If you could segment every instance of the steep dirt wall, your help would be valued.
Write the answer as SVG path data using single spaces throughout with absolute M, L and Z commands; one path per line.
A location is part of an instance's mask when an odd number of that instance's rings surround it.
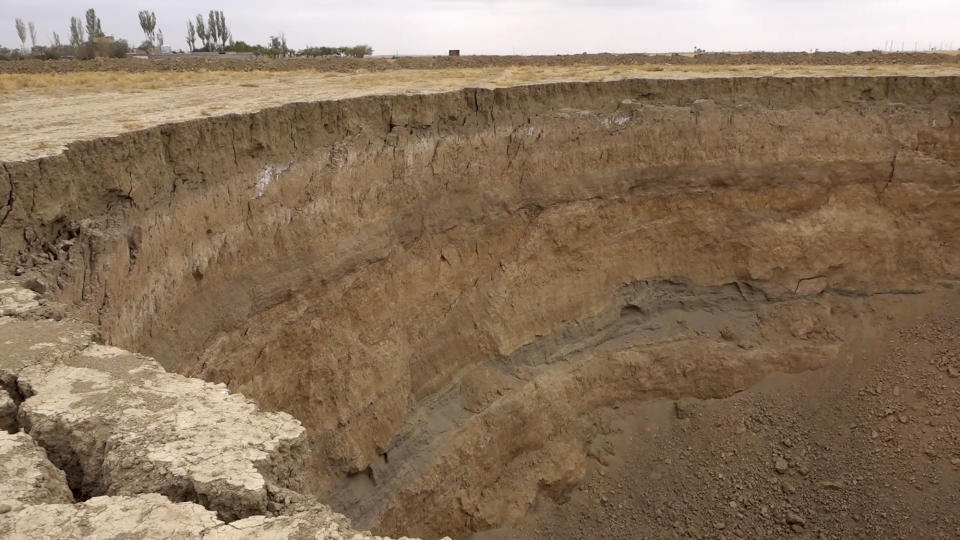
M 622 291 L 646 282 L 755 291 L 759 304 L 825 293 L 853 295 L 921 290 L 959 274 L 960 78 L 885 78 L 703 79 L 564 84 L 296 104 L 251 114 L 183 123 L 71 146 L 63 155 L 25 163 L 6 163 L 0 171 L 0 249 L 11 266 L 41 273 L 52 294 L 85 318 L 98 322 L 108 342 L 154 355 L 166 368 L 226 383 L 268 408 L 289 411 L 309 428 L 316 461 L 308 477 L 317 492 L 328 492 L 348 474 L 373 470 L 425 404 L 485 363 L 554 356 L 598 318 L 621 319 L 628 305 L 649 306 Z M 544 444 L 535 428 L 519 440 L 505 424 L 526 417 L 531 425 L 603 405 L 612 377 L 636 375 L 635 368 L 607 369 L 598 364 L 589 389 L 580 388 L 582 373 L 568 374 L 545 398 L 539 385 L 503 400 L 467 399 L 477 415 L 440 453 L 426 475 L 386 513 L 388 526 L 425 534 L 468 529 L 510 518 L 516 511 L 443 491 L 438 478 L 466 459 L 477 465 L 457 486 L 475 495 L 509 471 L 532 486 L 566 482 L 521 474 L 523 459 Z M 703 397 L 734 391 L 772 369 L 806 369 L 818 364 L 819 353 L 784 361 L 774 347 L 753 359 L 733 358 L 718 369 L 717 389 L 686 390 Z M 577 394 L 585 396 L 583 408 L 557 408 Z M 409 510 L 428 500 L 436 520 Z M 496 447 L 482 459 L 466 448 Z M 650 393 L 623 391 L 610 394 L 638 398 Z M 548 435 L 564 429 L 551 423 Z

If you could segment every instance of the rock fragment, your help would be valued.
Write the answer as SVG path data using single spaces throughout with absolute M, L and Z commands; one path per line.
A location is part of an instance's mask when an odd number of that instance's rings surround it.
M 142 539 L 198 539 L 203 537 L 203 532 L 222 524 L 211 511 L 192 503 L 174 503 L 161 495 L 147 494 L 134 497 L 97 497 L 80 504 L 44 504 L 28 506 L 0 515 L 0 537 L 45 540 L 76 538 L 119 539 L 133 538 Z
M 269 500 L 267 482 L 275 480 L 280 487 L 299 488 L 285 483 L 295 482 L 303 465 L 303 427 L 286 413 L 260 413 L 251 401 L 228 392 L 226 387 L 167 373 L 154 360 L 112 347 L 91 344 L 79 354 L 52 365 L 26 367 L 19 375 L 20 385 L 30 397 L 20 405 L 19 423 L 51 453 L 52 460 L 66 470 L 71 487 L 85 496 L 161 493 L 179 501 L 199 500 L 228 520 L 267 512 Z
M 210 530 L 204 536 L 204 540 L 258 540 L 262 538 L 298 538 L 314 540 L 390 540 L 354 529 L 346 518 L 321 503 L 303 506 L 284 515 L 271 517 L 255 516 L 220 526 Z M 408 540 L 404 537 L 398 540 Z
M 25 505 L 45 503 L 73 503 L 73 497 L 68 487 L 64 473 L 58 469 L 49 461 L 45 452 L 29 436 L 22 432 L 14 434 L 0 432 L 0 502 L 7 512 Z
M 22 287 L 11 281 L 0 280 L 0 317 L 7 316 L 23 316 L 40 307 L 39 300 L 39 296 L 34 292 Z
M 786 516 L 786 523 L 789 525 L 798 525 L 802 527 L 806 525 L 805 519 L 799 514 L 795 512 L 788 512 Z

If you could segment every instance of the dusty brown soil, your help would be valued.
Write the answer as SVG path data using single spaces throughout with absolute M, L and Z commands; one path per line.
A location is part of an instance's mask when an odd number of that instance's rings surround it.
M 542 538 L 778 538 L 791 536 L 821 538 L 957 538 L 960 534 L 960 378 L 960 293 L 955 290 L 916 297 L 890 298 L 875 307 L 883 316 L 855 343 L 848 344 L 849 357 L 828 368 L 804 374 L 771 376 L 755 387 L 728 399 L 623 405 L 600 411 L 593 418 L 600 435 L 592 442 L 586 481 L 569 495 L 539 498 L 535 510 L 515 527 L 476 534 L 471 539 Z
M 960 63 L 909 65 L 892 63 L 879 65 L 717 65 L 695 64 L 671 65 L 590 65 L 450 68 L 444 69 L 401 69 L 344 73 L 334 71 L 176 72 L 90 72 L 59 74 L 0 74 L 0 160 L 14 161 L 56 154 L 72 141 L 97 139 L 168 123 L 221 115 L 250 112 L 291 103 L 342 99 L 369 95 L 426 94 L 465 88 L 492 88 L 574 81 L 611 81 L 629 79 L 660 79 L 839 76 L 960 76 Z
M 312 70 L 349 72 L 357 70 L 430 69 L 529 66 L 622 65 L 663 64 L 686 65 L 749 65 L 753 64 L 794 65 L 960 64 L 960 57 L 950 54 L 928 53 L 892 53 L 870 52 L 842 53 L 833 52 L 813 53 L 782 53 L 746 52 L 742 53 L 669 54 L 600 54 L 525 56 L 492 56 L 369 58 L 319 58 L 265 59 L 249 60 L 186 58 L 151 61 L 133 58 L 121 59 L 98 59 L 94 61 L 54 60 L 33 60 L 0 62 L 0 73 L 62 73 L 80 71 L 195 71 L 199 70 L 268 71 Z

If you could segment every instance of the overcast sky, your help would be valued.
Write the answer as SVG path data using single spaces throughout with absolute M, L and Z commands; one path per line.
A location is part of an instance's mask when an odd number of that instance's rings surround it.
M 377 54 L 445 54 L 447 49 L 458 48 L 465 54 L 541 54 L 595 52 L 648 52 L 691 51 L 695 46 L 710 50 L 863 50 L 883 47 L 889 40 L 909 50 L 943 44 L 960 47 L 960 0 L 441 0 L 236 0 L 207 3 L 196 0 L 85 0 L 0 0 L 0 45 L 18 46 L 14 18 L 36 22 L 39 43 L 48 43 L 54 30 L 67 42 L 70 16 L 81 16 L 88 7 L 96 8 L 105 32 L 138 44 L 144 39 L 136 16 L 139 9 L 154 10 L 169 46 L 184 48 L 186 20 L 202 10 L 223 9 L 235 39 L 255 43 L 265 43 L 270 35 L 285 32 L 290 46 L 370 44 Z

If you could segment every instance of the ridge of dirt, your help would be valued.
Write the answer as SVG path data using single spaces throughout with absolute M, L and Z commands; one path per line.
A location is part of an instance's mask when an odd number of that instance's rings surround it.
M 538 66 L 671 64 L 680 65 L 747 65 L 751 64 L 800 65 L 960 64 L 960 55 L 943 53 L 823 52 L 812 53 L 800 52 L 771 53 L 765 52 L 744 52 L 740 53 L 662 54 L 598 54 L 519 56 L 491 56 L 475 55 L 455 57 L 441 56 L 385 58 L 293 58 L 285 59 L 179 58 L 175 57 L 151 60 L 134 58 L 118 59 L 105 58 L 88 61 L 62 60 L 24 60 L 0 62 L 0 73 L 63 73 L 81 71 L 190 71 L 207 70 L 230 71 L 276 71 L 309 70 L 346 72 L 360 70 L 380 71 L 398 69 L 436 69 L 489 67 Z

